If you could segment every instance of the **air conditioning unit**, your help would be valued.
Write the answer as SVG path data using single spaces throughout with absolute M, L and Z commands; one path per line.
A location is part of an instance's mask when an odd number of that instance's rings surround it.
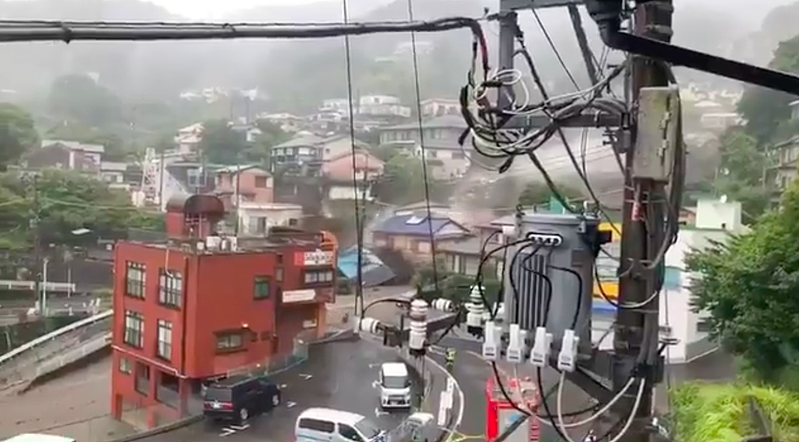
M 231 243 L 230 245 L 230 240 L 226 238 L 227 239 L 222 239 L 219 245 L 219 249 L 222 251 L 230 251 Z
M 221 245 L 222 240 L 220 237 L 216 236 L 210 236 L 206 238 L 206 243 L 207 249 L 212 250 L 220 248 L 220 243 Z

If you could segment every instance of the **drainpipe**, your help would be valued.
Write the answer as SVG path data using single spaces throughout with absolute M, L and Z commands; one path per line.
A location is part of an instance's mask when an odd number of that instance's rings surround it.
M 187 415 L 188 397 L 192 392 L 183 390 L 190 387 L 190 381 L 185 377 L 186 369 L 187 323 L 187 319 L 188 315 L 187 311 L 188 289 L 188 278 L 190 267 L 190 257 L 184 256 L 183 282 L 181 293 L 182 302 L 181 309 L 182 322 L 181 326 L 180 347 L 181 345 L 180 356 L 180 373 L 184 388 L 180 388 L 180 407 L 181 417 Z

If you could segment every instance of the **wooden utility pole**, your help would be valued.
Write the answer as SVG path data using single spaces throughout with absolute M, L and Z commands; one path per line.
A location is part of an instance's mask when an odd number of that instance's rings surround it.
M 639 308 L 618 309 L 614 340 L 614 352 L 612 376 L 614 391 L 621 391 L 635 372 L 638 364 L 640 351 L 659 343 L 645 340 L 658 339 L 659 313 L 658 285 L 662 280 L 663 270 L 662 263 L 655 269 L 645 268 L 655 257 L 663 241 L 665 233 L 663 184 L 648 177 L 636 176 L 632 166 L 636 163 L 636 155 L 655 148 L 641 145 L 645 141 L 641 133 L 641 124 L 635 124 L 633 146 L 626 146 L 625 200 L 623 218 L 621 257 L 619 266 L 620 288 L 618 301 L 620 305 L 641 305 L 654 296 L 652 300 Z M 671 26 L 673 10 L 672 0 L 658 0 L 638 4 L 633 19 L 633 30 L 634 34 L 669 42 L 672 34 Z M 635 110 L 640 104 L 641 88 L 668 86 L 668 73 L 664 65 L 644 57 L 634 56 L 631 89 Z M 648 378 L 636 412 L 637 421 L 622 437 L 618 442 L 640 442 L 649 441 L 649 433 L 644 426 L 651 413 L 654 383 Z M 625 422 L 631 414 L 639 392 L 639 383 L 636 382 L 614 409 L 614 420 Z M 616 425 L 617 432 L 622 425 Z

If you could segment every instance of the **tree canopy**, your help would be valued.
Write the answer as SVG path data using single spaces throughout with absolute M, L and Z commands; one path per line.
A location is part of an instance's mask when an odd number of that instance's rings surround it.
M 67 75 L 56 79 L 51 86 L 48 99 L 49 108 L 53 115 L 64 121 L 78 123 L 90 127 L 104 127 L 119 121 L 123 118 L 124 112 L 122 101 L 110 90 L 100 85 L 92 78 L 86 75 Z
M 35 128 L 33 119 L 29 113 L 18 106 L 8 103 L 0 103 L 0 147 L 0 165 L 5 166 L 10 162 L 18 160 L 23 153 L 28 149 L 38 144 L 39 140 L 39 136 Z
M 746 120 L 746 131 L 751 136 L 761 145 L 781 140 L 795 132 L 792 127 L 786 125 L 791 115 L 789 103 L 799 98 L 793 95 L 756 86 L 749 86 L 745 91 L 738 105 L 738 111 Z M 774 69 L 795 74 L 799 73 L 799 35 L 789 40 L 780 43 L 769 66 Z
M 124 193 L 109 189 L 107 185 L 95 179 L 72 172 L 52 169 L 43 171 L 35 178 L 11 172 L 0 175 L 0 239 L 0 247 L 9 250 L 26 251 L 33 245 L 32 219 L 39 213 L 40 237 L 43 244 L 74 244 L 82 242 L 82 238 L 71 233 L 76 229 L 85 228 L 90 230 L 93 237 L 116 238 L 126 238 L 129 229 L 162 230 L 161 214 L 151 214 L 134 207 Z
M 277 125 L 266 121 L 259 121 L 255 127 L 260 131 L 253 140 L 248 141 L 246 131 L 237 129 L 226 119 L 216 119 L 203 122 L 203 131 L 201 137 L 200 150 L 208 162 L 222 164 L 235 164 L 244 162 L 261 164 L 265 166 L 269 165 L 271 156 L 271 148 L 287 140 L 290 136 Z
M 769 212 L 758 218 L 748 233 L 731 235 L 728 241 L 712 243 L 710 247 L 690 253 L 686 259 L 687 271 L 699 276 L 692 283 L 696 310 L 710 312 L 709 323 L 712 335 L 717 337 L 734 353 L 742 356 L 763 381 L 781 382 L 781 374 L 799 362 L 799 305 L 796 294 L 799 290 L 799 182 L 795 182 L 783 193 L 780 210 Z
M 518 204 L 527 207 L 547 204 L 554 195 L 552 191 L 545 183 L 535 182 L 531 182 L 526 185 L 518 199 Z M 565 185 L 557 185 L 557 190 L 559 194 L 568 200 L 582 200 L 584 196 L 581 191 Z
M 741 202 L 745 221 L 750 222 L 769 207 L 772 187 L 763 182 L 766 163 L 766 155 L 758 146 L 755 138 L 747 134 L 740 128 L 732 128 L 720 137 L 720 160 L 718 172 L 713 184 L 714 192 L 719 195 L 726 195 L 729 199 Z
M 445 198 L 449 191 L 449 187 L 432 179 L 431 174 L 431 167 L 427 168 L 428 175 L 426 180 L 424 172 L 423 160 L 415 156 L 396 150 L 393 154 L 387 157 L 383 174 L 376 185 L 375 195 L 383 202 L 391 204 L 405 204 L 417 202 L 426 199 L 425 188 L 425 181 L 427 181 L 429 199 L 435 201 Z

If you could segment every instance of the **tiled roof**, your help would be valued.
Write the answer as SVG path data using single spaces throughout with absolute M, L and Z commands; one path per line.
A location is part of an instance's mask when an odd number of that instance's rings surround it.
M 431 227 L 434 234 L 449 224 L 459 225 L 449 218 L 429 218 L 423 214 L 421 215 L 400 215 L 389 218 L 373 229 L 373 232 L 387 234 L 420 236 L 429 235 Z M 467 230 L 463 228 L 464 232 Z
M 315 146 L 324 143 L 325 139 L 321 137 L 311 134 L 300 134 L 283 143 L 277 145 L 272 148 L 276 148 L 303 147 Z

